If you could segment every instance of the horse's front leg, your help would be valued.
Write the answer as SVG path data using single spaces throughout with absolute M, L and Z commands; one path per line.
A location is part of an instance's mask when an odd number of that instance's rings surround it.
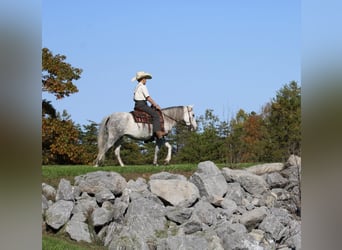
M 155 147 L 155 151 L 154 156 L 153 165 L 158 166 L 158 154 L 160 149 L 160 145 L 158 145 L 158 142 Z
M 121 145 L 120 145 L 116 147 L 114 152 L 117 159 L 120 165 L 120 166 L 124 166 L 124 165 L 121 159 L 120 152 Z
M 169 164 L 170 160 L 171 160 L 172 146 L 167 142 L 165 142 L 165 145 L 168 149 L 167 155 L 164 161 L 164 164 Z

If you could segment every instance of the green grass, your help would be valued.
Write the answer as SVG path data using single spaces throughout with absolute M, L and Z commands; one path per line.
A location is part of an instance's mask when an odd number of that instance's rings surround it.
M 57 236 L 53 236 L 45 234 L 43 234 L 42 241 L 42 249 L 45 250 L 80 250 L 89 249 L 104 250 L 109 248 L 106 248 L 106 247 L 88 243 L 84 242 L 79 242 L 73 241 L 65 237 Z
M 42 166 L 42 181 L 55 187 L 57 187 L 61 178 L 68 179 L 73 185 L 75 176 L 83 175 L 90 172 L 99 171 L 113 171 L 118 173 L 122 175 L 127 181 L 131 179 L 135 180 L 139 177 L 146 179 L 148 179 L 150 175 L 164 171 L 176 174 L 181 174 L 187 177 L 191 176 L 196 170 L 198 164 L 175 164 L 171 165 L 164 166 L 142 165 L 133 165 L 121 167 L 119 166 L 112 166 L 96 167 L 84 165 L 50 165 Z M 253 163 L 245 163 L 241 164 L 235 164 L 227 167 L 234 168 L 244 168 L 253 165 Z M 216 164 L 220 169 L 226 166 L 225 164 Z

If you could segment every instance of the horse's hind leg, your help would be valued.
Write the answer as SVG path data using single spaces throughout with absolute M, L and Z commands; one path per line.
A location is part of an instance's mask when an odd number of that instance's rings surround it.
M 116 147 L 114 153 L 115 151 L 115 155 L 120 165 L 120 166 L 124 166 L 124 162 L 123 164 L 121 157 L 120 156 L 120 151 L 121 145 L 120 145 Z
M 106 152 L 113 146 L 115 142 L 119 140 L 117 137 L 113 136 L 109 136 L 107 141 L 104 147 L 100 147 L 99 150 L 99 152 L 96 160 L 95 161 L 95 167 L 97 167 L 104 161 Z
M 170 160 L 171 160 L 172 146 L 167 142 L 166 141 L 164 145 L 168 148 L 168 152 L 166 157 L 164 161 L 164 164 L 169 164 Z
M 160 145 L 156 144 L 155 148 L 155 152 L 154 156 L 153 165 L 158 166 L 158 159 L 157 161 L 158 157 L 158 154 L 160 149 Z

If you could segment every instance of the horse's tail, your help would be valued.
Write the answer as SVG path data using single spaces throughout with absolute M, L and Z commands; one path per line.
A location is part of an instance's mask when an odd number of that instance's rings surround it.
M 99 127 L 97 140 L 98 144 L 98 154 L 97 158 L 95 162 L 95 166 L 99 166 L 104 159 L 105 155 L 105 150 L 108 133 L 107 132 L 107 124 L 110 118 L 110 116 L 108 116 L 104 118 L 103 119 L 101 122 Z
M 102 148 L 103 150 L 104 148 L 106 143 L 107 135 L 107 124 L 109 120 L 110 116 L 106 116 L 102 121 L 99 128 L 98 135 L 98 148 L 100 152 Z

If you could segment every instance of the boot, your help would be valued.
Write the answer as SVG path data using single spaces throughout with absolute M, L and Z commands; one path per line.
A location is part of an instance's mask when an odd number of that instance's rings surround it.
M 160 139 L 165 135 L 168 133 L 161 131 L 156 131 L 156 135 L 158 139 Z

